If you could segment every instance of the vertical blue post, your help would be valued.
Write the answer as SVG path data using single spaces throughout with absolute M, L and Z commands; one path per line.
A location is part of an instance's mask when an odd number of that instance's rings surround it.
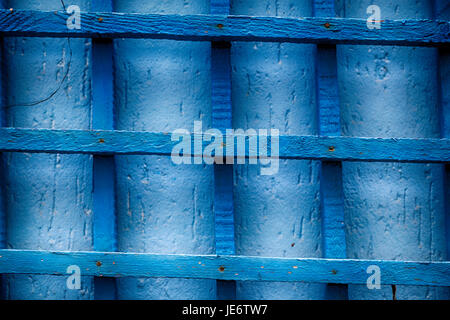
M 441 85 L 440 89 L 441 95 L 442 137 L 450 138 L 450 48 L 440 48 L 440 77 Z M 447 236 L 447 260 L 450 259 L 450 165 L 447 164 L 446 169 L 446 202 Z M 437 19 L 450 21 L 450 3 L 446 0 L 436 0 L 436 10 L 435 15 Z
M 116 233 L 115 200 L 114 186 L 115 182 L 114 173 L 114 156 L 94 156 L 93 196 L 94 214 L 94 250 L 106 252 L 116 251 Z M 113 103 L 113 43 L 111 39 L 94 39 L 92 42 L 92 53 L 93 123 L 93 128 L 103 130 L 114 130 Z M 95 295 L 95 300 L 110 300 L 116 298 L 115 278 L 110 278 L 94 277 Z M 99 12 L 112 12 L 112 0 L 93 0 L 92 5 L 92 11 Z
M 116 156 L 118 234 L 118 247 L 120 251 L 188 254 L 215 254 L 213 199 L 214 166 L 199 164 L 174 165 L 170 157 L 152 156 Z M 115 79 L 116 129 L 123 130 L 170 132 L 177 129 L 186 129 L 192 132 L 194 121 L 203 121 L 203 129 L 211 127 L 211 44 L 207 42 L 182 42 L 167 40 L 129 40 L 115 40 Z M 178 279 L 118 279 L 118 298 L 126 299 L 216 299 L 216 280 Z M 198 14 L 211 12 L 209 0 L 178 0 L 170 1 L 115 0 L 115 12 Z
M 236 253 L 240 255 L 290 257 L 322 257 L 322 248 L 320 206 L 320 162 L 300 160 L 280 160 L 279 172 L 272 175 L 260 175 L 260 165 L 235 165 L 234 194 Z M 280 134 L 301 135 L 318 135 L 318 112 L 316 106 L 316 45 L 280 43 L 241 43 L 237 42 L 232 44 L 232 81 L 233 127 L 237 129 L 278 129 Z M 320 284 L 253 282 L 237 282 L 237 299 L 324 299 L 326 285 Z M 231 14 L 262 15 L 292 17 L 311 17 L 313 13 L 313 0 L 231 0 Z
M 444 210 L 444 169 L 442 165 L 429 164 L 373 163 L 349 163 L 343 162 L 343 175 L 344 204 L 348 258 L 360 259 L 416 260 L 429 261 L 446 259 L 445 219 Z M 395 138 L 439 138 L 440 132 L 438 78 L 438 51 L 434 48 L 414 48 L 382 46 L 338 46 L 337 54 L 343 135 L 348 136 Z M 404 286 L 383 286 L 383 270 L 381 270 L 381 289 L 369 289 L 364 285 L 349 285 L 349 299 L 448 299 L 448 288 Z M 381 11 L 381 19 L 433 18 L 432 1 L 403 1 L 381 0 L 376 2 Z M 340 3 L 340 8 L 346 18 L 368 18 L 367 8 L 375 2 L 369 0 L 355 1 L 345 0 Z
M 92 157 L 88 155 L 80 155 L 4 153 L 6 181 L 7 242 L 7 249 L 65 250 L 93 250 L 92 231 Z M 4 45 L 5 105 L 7 127 L 66 129 L 89 129 L 91 125 L 91 78 L 90 66 L 91 40 L 85 39 L 7 38 Z M 89 299 L 93 298 L 92 277 L 82 277 L 81 290 L 71 290 L 67 288 L 65 277 L 38 275 L 16 275 L 6 277 L 6 296 L 11 299 Z M 16 0 L 7 2 L 7 6 L 14 9 L 63 10 L 62 2 L 52 0 L 32 1 Z M 77 0 L 70 3 L 79 6 L 83 12 L 90 10 L 90 0 Z
M 6 232 L 5 234 L 6 228 L 6 219 L 3 200 L 4 192 L 4 174 L 3 157 L 0 153 L 0 182 L 1 180 L 0 187 L 0 248 L 5 248 Z M 0 104 L 1 108 L 0 113 L 0 126 L 3 127 L 4 114 L 3 105 L 4 107 L 3 86 L 3 76 L 2 67 L 0 64 Z M 3 294 L 4 291 L 3 286 L 3 276 L 4 275 L 0 274 L 0 299 L 4 299 Z M 3 38 L 0 38 L 0 61 L 3 61 L 3 56 L 2 52 L 3 44 Z M 5 4 L 4 0 L 0 0 L 0 8 L 5 8 Z
M 213 127 L 219 129 L 225 134 L 226 129 L 232 128 L 231 84 L 231 72 L 230 49 L 231 46 L 229 42 L 212 42 L 212 58 L 211 62 L 212 78 L 212 89 Z M 235 254 L 234 245 L 233 193 L 233 166 L 224 164 L 222 165 L 215 165 L 214 178 L 215 176 L 215 191 L 214 200 L 216 231 L 216 254 L 220 255 L 231 254 Z M 235 281 L 219 281 L 217 283 L 217 295 L 219 300 L 231 300 L 235 298 Z M 211 14 L 228 15 L 230 8 L 229 0 L 211 0 Z
M 342 162 L 322 161 L 321 182 L 321 193 L 323 225 L 322 224 L 323 235 L 324 257 L 329 258 L 346 258 L 346 252 L 342 187 Z M 319 45 L 317 53 L 317 84 L 319 111 L 320 134 L 324 136 L 340 136 L 340 113 L 337 76 L 336 45 Z M 335 17 L 334 0 L 315 0 L 315 16 L 320 17 Z M 347 285 L 333 284 L 328 284 L 327 289 L 327 299 L 347 299 Z

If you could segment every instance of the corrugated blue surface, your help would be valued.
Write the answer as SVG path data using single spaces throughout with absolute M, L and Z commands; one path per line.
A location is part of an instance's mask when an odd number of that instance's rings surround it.
M 92 235 L 92 156 L 84 155 L 12 154 L 4 154 L 6 181 L 7 239 L 7 247 L 14 249 L 92 250 L 93 246 Z M 91 99 L 90 66 L 91 41 L 82 39 L 41 39 L 15 38 L 5 40 L 4 52 L 5 68 L 6 125 L 12 127 L 89 129 L 91 125 Z M 83 278 L 81 290 L 67 290 L 66 279 L 61 277 L 16 275 L 9 276 L 5 288 L 7 297 L 13 299 L 89 299 L 93 297 L 92 278 Z M 37 1 L 18 1 L 7 1 L 7 6 L 18 9 L 63 10 L 61 2 L 49 0 Z M 71 2 L 89 10 L 90 1 L 82 0 Z
M 444 196 L 443 191 L 444 173 L 442 165 L 344 163 L 343 168 L 344 202 L 348 258 L 377 258 L 399 260 L 446 260 L 446 254 Z M 438 104 L 438 86 L 437 79 L 438 69 L 437 50 L 426 48 L 402 48 L 367 46 L 338 46 L 338 74 L 341 102 L 342 133 L 347 136 L 406 137 L 424 137 L 431 138 L 440 136 L 440 124 Z M 395 297 L 393 288 L 383 285 L 381 290 L 370 290 L 365 286 L 349 286 L 350 299 L 448 299 L 448 288 L 425 288 L 397 286 Z M 404 2 L 385 0 L 376 2 L 382 11 L 382 19 L 433 18 L 432 1 Z M 348 18 L 366 17 L 366 8 L 374 2 L 367 0 L 356 3 L 352 1 L 342 1 L 341 14 Z
M 169 157 L 149 156 L 116 156 L 117 191 L 118 237 L 118 251 L 137 252 L 181 253 L 211 254 L 215 252 L 213 203 L 213 167 L 205 165 L 174 165 Z M 211 126 L 211 43 L 140 40 L 115 40 L 115 58 L 116 128 L 120 130 L 151 131 L 170 131 L 178 129 L 193 130 L 194 120 L 202 121 L 204 129 Z M 209 280 L 175 279 L 130 279 L 118 279 L 118 298 L 126 299 L 216 299 L 216 282 Z M 114 10 L 120 12 L 179 13 L 210 13 L 209 1 L 203 0 L 159 2 L 125 1 L 115 0 Z
M 281 162 L 279 172 L 272 176 L 261 176 L 257 165 L 235 165 L 234 190 L 234 202 L 236 234 L 236 253 L 242 255 L 292 257 L 322 257 L 320 206 L 320 163 L 315 161 L 294 160 Z M 315 82 L 316 47 L 312 45 L 303 45 L 275 43 L 241 43 L 233 42 L 232 47 L 232 81 L 233 127 L 245 129 L 279 129 L 282 134 L 318 134 Z M 237 299 L 317 299 L 324 298 L 325 286 L 315 284 L 292 283 L 288 284 L 256 282 L 242 282 L 237 284 Z M 313 1 L 255 1 L 233 0 L 231 4 L 231 14 L 240 14 L 300 17 L 313 15 Z

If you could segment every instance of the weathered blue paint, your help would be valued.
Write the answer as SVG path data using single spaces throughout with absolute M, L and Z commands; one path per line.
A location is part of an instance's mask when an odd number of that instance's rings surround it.
M 102 13 L 88 12 L 82 13 L 82 22 L 83 28 L 79 30 L 67 30 L 66 25 L 67 14 L 63 12 L 51 12 L 10 10 L 0 10 L 0 33 L 6 36 L 28 36 L 41 37 L 136 38 L 169 39 L 200 41 L 220 41 L 218 40 L 314 43 L 380 44 L 389 45 L 447 46 L 450 42 L 450 22 L 446 21 L 420 20 L 387 20 L 383 22 L 383 27 L 380 31 L 367 30 L 367 19 L 310 18 L 313 12 L 303 19 L 277 18 L 273 17 L 235 16 L 205 15 L 177 15 Z
M 115 192 L 114 157 L 110 156 L 95 156 L 93 168 L 94 172 L 93 179 L 94 231 L 93 229 L 94 243 L 94 249 L 98 251 L 115 251 L 117 246 L 116 241 Z M 113 107 L 113 44 L 111 39 L 94 39 L 92 43 L 92 76 L 93 98 L 92 102 L 93 106 L 93 129 L 114 130 Z M 115 279 L 105 278 L 94 278 L 95 300 L 115 299 L 116 295 L 115 284 Z M 92 0 L 92 10 L 98 12 L 112 12 L 112 0 Z
M 441 48 L 440 53 L 440 67 L 441 93 L 441 115 L 442 125 L 441 129 L 442 133 L 442 137 L 450 138 L 450 48 Z M 447 237 L 447 259 L 450 259 L 450 165 L 446 165 L 446 199 Z M 435 18 L 450 21 L 450 6 L 448 0 L 435 0 L 436 7 L 435 14 Z
M 402 164 L 386 163 L 382 164 L 350 163 L 343 162 L 344 205 L 347 236 L 347 258 L 360 259 L 422 260 L 446 260 L 446 250 L 443 181 L 443 166 L 431 164 Z M 438 71 L 437 50 L 430 48 L 409 48 L 365 46 L 338 46 L 338 74 L 341 102 L 342 132 L 345 136 L 435 138 L 440 136 L 437 75 Z M 381 0 L 376 3 L 381 9 L 382 19 L 421 19 L 432 18 L 432 1 L 405 1 Z M 397 286 L 396 299 L 448 299 L 448 288 Z M 391 286 L 386 286 L 381 278 L 382 290 L 370 290 L 365 286 L 349 286 L 349 299 L 394 299 Z M 341 4 L 346 18 L 367 18 L 366 9 L 374 1 L 366 0 L 356 2 L 345 0 Z
M 6 248 L 6 218 L 4 204 L 4 187 L 2 183 L 0 186 L 0 248 Z M 0 126 L 3 126 L 3 119 L 4 121 L 3 110 L 4 103 L 3 94 L 3 76 L 2 67 L 0 64 L 0 107 L 1 105 L 0 112 Z M 3 288 L 3 275 L 0 274 L 0 299 L 5 299 L 3 294 L 5 291 Z M 4 170 L 3 163 L 3 157 L 0 153 L 0 177 L 3 181 L 4 176 L 3 175 Z M 5 4 L 4 0 L 0 0 L 0 8 L 4 8 Z M 3 48 L 3 38 L 0 38 L 0 48 Z M 0 61 L 3 61 L 3 54 L 1 49 L 0 52 Z
M 324 257 L 329 258 L 345 258 L 346 254 L 343 205 L 342 190 L 342 171 L 340 162 L 322 162 L 321 178 L 321 190 L 322 212 L 323 221 L 322 228 L 324 248 Z M 340 113 L 337 79 L 336 45 L 319 45 L 317 52 L 317 86 L 319 109 L 320 134 L 327 136 L 340 136 Z M 334 0 L 314 0 L 314 12 L 316 17 L 335 17 Z M 327 289 L 327 299 L 347 299 L 347 285 L 328 284 Z
M 212 126 L 220 130 L 224 133 L 226 129 L 232 128 L 231 95 L 231 75 L 230 52 L 230 44 L 226 42 L 212 42 L 212 58 L 211 62 L 212 80 L 212 107 L 213 113 Z M 233 202 L 232 195 L 232 166 L 218 165 L 215 168 L 215 204 L 216 226 L 216 254 L 234 254 Z M 220 14 L 229 14 L 229 0 L 211 1 L 211 13 Z
M 259 165 L 235 165 L 234 201 L 236 237 L 236 253 L 240 255 L 292 257 L 322 257 L 320 207 L 320 186 L 319 182 L 320 162 L 299 160 L 282 160 L 279 172 L 272 176 L 261 176 Z M 236 43 L 232 43 L 232 71 L 233 128 L 278 129 L 283 134 L 318 134 L 315 82 L 315 45 L 290 44 L 286 43 Z M 325 286 L 316 284 L 294 283 L 290 284 L 255 282 L 239 282 L 237 286 L 237 299 L 324 299 Z M 313 1 L 233 0 L 231 4 L 231 14 L 242 14 L 293 17 L 311 16 L 313 11 Z
M 116 156 L 118 232 L 118 247 L 120 251 L 135 252 L 202 254 L 211 254 L 215 253 L 213 198 L 213 166 L 191 165 L 175 166 L 169 157 L 147 156 Z M 115 40 L 116 128 L 120 130 L 151 131 L 172 131 L 179 128 L 192 131 L 194 120 L 203 121 L 204 128 L 211 127 L 211 43 L 180 42 L 161 40 Z M 216 299 L 216 282 L 209 280 L 175 279 L 119 279 L 118 284 L 118 297 L 122 299 Z M 209 14 L 209 0 L 174 1 L 166 2 L 133 0 L 115 0 L 114 11 L 123 12 Z
M 114 131 L 97 130 L 93 131 L 81 130 L 58 130 L 5 128 L 0 130 L 0 151 L 26 151 L 31 154 L 36 152 L 70 154 L 76 153 L 108 155 L 112 154 L 125 155 L 140 154 L 169 156 L 174 148 L 179 142 L 171 140 L 171 134 L 167 132 L 158 133 L 152 132 Z M 279 158 L 285 159 L 334 160 L 359 161 L 402 162 L 450 162 L 450 139 L 416 139 L 333 137 L 283 135 L 279 136 Z M 201 140 L 201 135 L 196 134 L 186 135 L 186 140 L 190 136 L 192 143 L 192 155 L 201 155 L 194 150 L 194 140 Z M 248 146 L 248 136 L 244 136 L 246 143 L 245 157 L 256 152 L 253 148 Z M 234 140 L 241 139 L 241 134 L 234 134 Z M 270 155 L 271 140 L 269 136 L 268 143 L 268 151 Z M 203 140 L 203 148 L 211 143 Z M 237 153 L 235 149 L 235 158 Z
M 7 238 L 7 247 L 17 249 L 67 250 L 92 250 L 92 155 L 63 155 L 4 153 L 6 184 Z M 90 65 L 91 41 L 82 39 L 51 39 L 15 38 L 5 40 L 4 47 L 5 101 L 6 125 L 11 127 L 85 129 L 89 129 L 91 125 L 91 102 Z M 13 275 L 8 277 L 5 285 L 6 297 L 13 299 L 93 299 L 92 278 L 83 276 L 81 290 L 67 290 L 65 278 L 44 276 Z M 19 9 L 50 10 L 62 10 L 61 2 L 52 0 L 30 1 L 7 1 L 7 6 Z M 90 1 L 78 0 L 71 3 L 79 5 L 85 10 L 90 10 Z
M 212 89 L 213 127 L 219 129 L 223 132 L 227 129 L 232 127 L 231 85 L 230 43 L 226 42 L 213 42 L 211 56 L 212 85 Z M 225 165 L 216 165 L 214 171 L 215 186 L 214 189 L 214 196 L 216 243 L 216 254 L 234 254 L 234 223 L 232 185 L 233 181 L 233 167 Z M 235 282 L 231 281 L 217 281 L 217 299 L 222 300 L 231 300 L 235 298 Z M 230 6 L 229 0 L 211 0 L 211 14 L 215 14 L 228 15 Z
M 174 255 L 114 252 L 115 253 L 87 252 L 60 252 L 17 250 L 0 250 L 0 272 L 16 274 L 24 273 L 35 274 L 48 274 L 65 276 L 66 265 L 78 264 L 86 275 L 104 276 L 121 278 L 126 277 L 160 277 L 235 280 L 259 280 L 270 281 L 269 285 L 275 282 L 295 282 L 340 283 L 363 284 L 367 282 L 367 268 L 371 265 L 379 265 L 384 283 L 389 284 L 413 284 L 419 286 L 450 286 L 450 262 L 385 261 L 381 260 L 326 259 L 310 258 L 281 258 L 242 256 L 190 255 Z

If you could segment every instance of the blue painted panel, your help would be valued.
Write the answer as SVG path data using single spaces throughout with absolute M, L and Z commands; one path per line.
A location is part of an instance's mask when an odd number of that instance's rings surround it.
M 446 21 L 420 20 L 384 20 L 382 29 L 375 31 L 367 29 L 367 19 L 306 18 L 300 19 L 269 17 L 204 15 L 174 15 L 103 13 L 82 13 L 82 20 L 83 29 L 78 30 L 68 30 L 66 26 L 67 14 L 62 12 L 20 11 L 0 10 L 0 31 L 3 35 L 12 36 L 72 37 L 135 38 L 168 39 L 200 41 L 218 41 L 222 40 L 309 43 L 372 44 L 393 45 L 441 46 L 450 44 L 450 22 Z
M 344 204 L 348 258 L 361 259 L 418 260 L 438 261 L 446 259 L 445 219 L 444 198 L 444 169 L 442 165 L 427 164 L 351 163 L 343 162 L 343 175 Z M 346 136 L 432 138 L 440 137 L 438 77 L 438 51 L 434 48 L 405 48 L 370 46 L 338 46 L 337 54 L 342 123 L 342 134 Z M 432 1 L 405 1 L 381 0 L 376 3 L 382 10 L 382 19 L 426 19 L 433 18 Z M 449 299 L 448 288 L 424 288 L 397 286 L 396 299 Z M 366 286 L 349 286 L 349 299 L 393 299 L 392 286 L 382 286 L 381 290 L 368 290 Z M 374 2 L 370 0 L 353 1 L 345 0 L 343 4 L 346 18 L 367 18 L 366 8 Z
M 66 250 L 92 250 L 93 245 L 92 234 L 92 157 L 88 155 L 77 155 L 5 153 L 3 156 L 6 163 L 5 170 L 7 225 L 7 247 L 19 249 Z M 16 38 L 4 40 L 4 91 L 6 119 L 6 126 L 27 128 L 78 129 L 89 129 L 91 125 L 91 41 L 87 39 L 59 39 Z M 82 279 L 82 290 L 68 290 L 65 280 L 58 277 L 13 275 L 7 278 L 5 289 L 7 298 L 13 299 L 93 299 L 92 278 L 88 277 Z M 52 0 L 32 1 L 15 0 L 7 2 L 8 7 L 20 9 L 49 10 L 62 10 L 61 2 Z M 90 0 L 76 0 L 71 3 L 90 10 Z
M 264 176 L 260 174 L 260 165 L 235 165 L 234 180 L 234 199 L 236 242 L 236 253 L 242 255 L 297 257 L 322 257 L 322 251 L 320 209 L 320 163 L 316 161 L 280 161 L 279 170 L 274 176 Z M 318 134 L 318 125 L 315 85 L 316 47 L 312 45 L 281 43 L 246 43 L 232 42 L 232 71 L 233 128 L 278 129 L 283 134 Z M 237 286 L 237 299 L 319 299 L 324 298 L 325 285 L 296 283 L 290 284 L 258 282 L 239 282 Z M 249 15 L 291 17 L 289 18 L 312 16 L 313 8 L 312 1 L 232 0 L 231 5 L 231 13 L 235 15 Z
M 176 166 L 168 156 L 116 156 L 117 209 L 118 223 L 118 247 L 119 251 L 136 252 L 211 254 L 215 252 L 213 199 L 214 175 L 213 166 L 193 165 Z M 114 41 L 116 129 L 122 130 L 170 132 L 177 129 L 191 129 L 195 120 L 203 121 L 203 127 L 211 127 L 211 43 L 125 39 Z M 216 299 L 216 281 L 184 279 L 121 279 L 117 282 L 119 299 Z M 208 14 L 210 7 L 209 0 L 192 0 L 187 3 L 183 0 L 165 1 L 117 0 L 113 4 L 116 12 L 138 12 L 200 14 Z

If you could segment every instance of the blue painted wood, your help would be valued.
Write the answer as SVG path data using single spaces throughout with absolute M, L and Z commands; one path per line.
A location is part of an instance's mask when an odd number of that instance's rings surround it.
M 226 129 L 232 128 L 231 117 L 231 72 L 229 43 L 219 42 L 212 43 L 212 58 L 211 62 L 212 74 L 212 97 L 213 119 L 213 127 L 218 129 L 225 133 Z M 234 254 L 234 235 L 232 193 L 232 168 L 227 166 L 217 165 L 215 169 L 215 202 L 216 224 L 216 254 Z M 230 1 L 226 0 L 219 1 L 211 2 L 211 13 L 217 11 L 224 13 L 228 13 Z
M 82 29 L 69 30 L 66 25 L 68 14 L 64 12 L 53 12 L 25 10 L 0 10 L 0 32 L 5 36 L 54 37 L 76 37 L 137 38 L 168 39 L 200 41 L 213 41 L 220 40 L 313 43 L 368 44 L 422 46 L 448 45 L 450 41 L 450 22 L 446 21 L 418 20 L 387 20 L 382 23 L 382 28 L 376 31 L 368 29 L 366 19 L 314 18 L 295 19 L 291 18 L 235 16 L 201 15 L 168 15 L 146 14 L 104 13 L 82 13 Z
M 233 182 L 233 169 L 232 165 L 216 165 L 215 170 L 215 205 L 216 239 L 216 253 L 220 255 L 231 254 L 235 254 L 234 237 L 234 228 L 233 205 L 233 192 L 232 188 Z
M 232 128 L 231 81 L 230 44 L 226 42 L 213 42 L 211 55 L 212 89 L 213 127 L 219 129 L 223 132 L 228 128 Z M 215 215 L 215 220 L 216 254 L 235 254 L 234 241 L 234 223 L 232 186 L 233 180 L 233 166 L 216 165 L 214 170 L 215 184 L 215 197 L 214 201 Z M 217 283 L 217 299 L 222 300 L 234 300 L 236 295 L 235 281 L 218 281 Z M 215 14 L 228 15 L 230 6 L 229 0 L 211 0 L 211 14 Z
M 4 208 L 3 197 L 3 182 L 0 186 L 0 248 L 6 248 L 6 217 Z M 2 126 L 4 125 L 3 120 L 4 120 L 3 111 L 4 104 L 3 93 L 3 76 L 2 67 L 0 63 L 0 106 L 2 107 L 0 110 L 0 125 Z M 0 273 L 0 299 L 4 299 L 3 294 L 6 290 L 3 287 L 3 277 Z M 4 155 L 0 154 L 0 168 L 2 173 L 4 172 L 3 167 L 3 156 Z M 0 8 L 5 8 L 4 0 L 0 0 Z M 3 38 L 0 38 L 0 48 L 3 48 Z M 2 50 L 0 50 L 0 61 L 3 61 Z M 2 181 L 3 181 L 3 176 L 0 176 Z
M 440 80 L 441 88 L 440 86 L 441 100 L 441 121 L 442 137 L 450 138 L 450 48 L 440 48 Z M 446 206 L 447 240 L 447 260 L 450 260 L 450 165 L 446 165 Z M 446 20 L 450 20 L 450 4 L 448 0 L 438 0 L 434 2 L 436 6 L 435 11 L 435 18 Z
M 340 136 L 340 116 L 339 99 L 337 79 L 336 52 L 336 47 L 332 45 L 319 45 L 318 49 L 317 88 L 320 108 L 319 109 L 320 134 L 326 136 Z
M 340 162 L 326 162 L 322 162 L 321 180 L 322 228 L 324 252 L 324 257 L 329 258 L 346 258 L 345 230 L 342 191 L 342 170 Z M 330 136 L 340 136 L 340 114 L 338 90 L 337 78 L 336 49 L 335 45 L 319 45 L 317 56 L 317 85 L 319 109 L 320 134 Z M 314 0 L 315 16 L 320 17 L 335 17 L 334 0 Z M 346 285 L 330 284 L 327 287 L 327 300 L 346 300 L 348 297 Z
M 93 233 L 94 239 L 94 250 L 99 251 L 117 251 L 116 236 L 115 197 L 114 157 L 110 156 L 95 156 L 93 164 L 93 195 L 94 217 Z M 93 39 L 92 46 L 92 74 L 93 102 L 93 129 L 114 130 L 113 103 L 113 44 L 111 39 Z M 116 298 L 116 293 L 115 280 L 108 278 L 94 278 L 94 295 L 96 300 L 107 300 Z M 100 12 L 112 12 L 112 0 L 93 0 L 91 9 Z
M 345 231 L 343 206 L 342 187 L 342 168 L 340 162 L 323 162 L 321 178 L 323 214 L 323 224 L 324 250 L 326 258 L 346 258 L 346 248 Z
M 226 15 L 230 14 L 229 13 L 230 5 L 230 1 L 228 0 L 211 0 L 211 14 Z
M 174 146 L 179 142 L 171 142 L 171 133 L 165 133 L 94 130 L 96 131 L 80 130 L 22 129 L 12 128 L 2 128 L 0 132 L 0 151 L 37 153 L 35 152 L 70 154 L 127 154 L 170 155 Z M 341 160 L 352 161 L 419 162 L 450 162 L 450 139 L 406 139 L 339 137 L 299 136 L 279 136 L 279 157 L 283 159 Z M 185 135 L 193 141 L 200 138 L 198 134 Z M 246 157 L 254 151 L 250 151 L 246 148 Z M 206 146 L 210 143 L 204 141 L 202 145 Z M 240 135 L 234 135 L 235 140 Z M 249 136 L 245 136 L 247 143 Z
M 316 17 L 335 17 L 334 0 L 314 0 L 314 13 Z
M 4 248 L 6 244 L 6 217 L 4 208 L 3 197 L 3 182 L 0 185 L 0 248 Z M 0 106 L 2 106 L 0 110 L 0 126 L 4 127 L 4 112 L 3 107 L 5 105 L 3 95 L 3 85 L 4 79 L 1 63 L 0 66 Z M 0 164 L 1 172 L 3 172 L 3 156 L 4 155 L 0 154 Z M 3 61 L 3 53 L 1 49 L 0 52 L 0 61 Z M 3 38 L 0 38 L 0 50 L 3 46 Z M 0 1 L 0 8 L 4 8 L 4 4 L 3 1 Z M 1 180 L 3 180 L 3 176 L 0 176 Z M 0 277 L 0 283 L 1 281 L 1 275 Z M 1 282 L 0 284 L 0 290 L 1 288 Z
M 0 250 L 0 273 L 19 274 L 39 274 L 66 275 L 67 266 L 76 264 L 80 267 L 82 275 L 110 277 L 159 277 L 240 280 L 254 280 L 292 282 L 297 281 L 327 283 L 341 283 L 366 284 L 369 275 L 365 272 L 370 265 L 379 265 L 381 272 L 381 280 L 383 284 L 411 284 L 419 286 L 427 285 L 438 286 L 450 286 L 450 262 L 416 262 L 371 260 L 287 258 L 236 256 L 196 255 L 169 255 L 145 253 L 121 253 L 41 251 L 21 250 Z

